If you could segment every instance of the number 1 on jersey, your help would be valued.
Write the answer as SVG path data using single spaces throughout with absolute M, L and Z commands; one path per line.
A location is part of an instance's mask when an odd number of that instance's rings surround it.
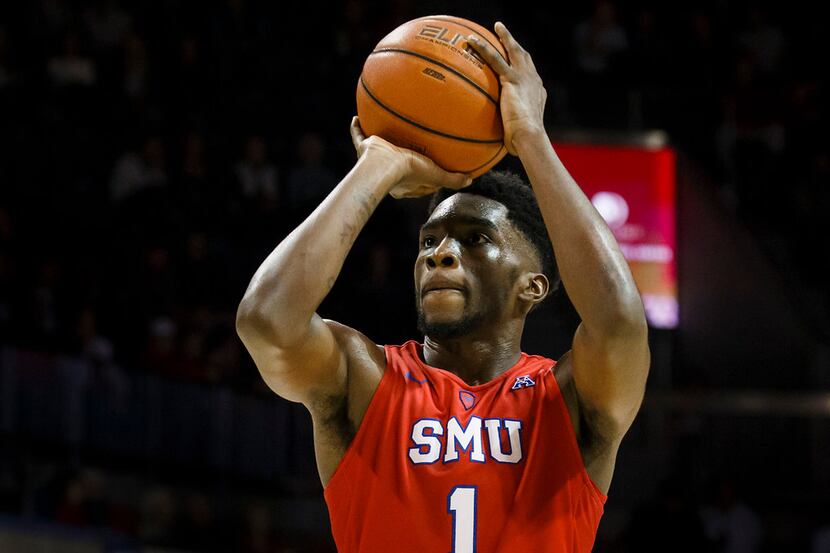
M 476 500 L 477 488 L 473 486 L 455 486 L 448 496 L 448 511 L 453 517 L 452 553 L 476 553 Z

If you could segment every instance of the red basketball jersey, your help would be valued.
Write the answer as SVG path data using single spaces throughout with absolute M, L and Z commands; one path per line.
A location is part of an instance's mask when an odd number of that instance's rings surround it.
M 552 371 L 554 360 L 522 353 L 518 363 L 488 383 L 470 387 L 452 372 L 426 365 L 419 356 L 423 345 L 411 340 L 400 346 L 385 346 L 387 367 L 358 431 L 325 490 L 334 539 L 340 553 L 588 553 L 592 547 L 607 497 L 595 486 L 584 467 L 567 408 Z

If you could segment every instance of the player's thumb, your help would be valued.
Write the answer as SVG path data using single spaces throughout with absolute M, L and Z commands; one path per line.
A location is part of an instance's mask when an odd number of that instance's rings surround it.
M 461 173 L 453 173 L 445 172 L 445 181 L 441 186 L 457 190 L 469 186 L 474 179 L 467 174 Z

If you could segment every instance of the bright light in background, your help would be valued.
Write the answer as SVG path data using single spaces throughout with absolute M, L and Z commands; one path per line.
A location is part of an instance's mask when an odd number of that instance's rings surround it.
M 675 328 L 678 323 L 676 252 L 675 183 L 676 158 L 671 148 L 649 148 L 560 144 L 554 144 L 557 153 L 614 234 L 629 265 L 642 297 L 649 325 L 658 328 Z
M 607 223 L 611 229 L 617 229 L 626 223 L 629 213 L 629 207 L 623 196 L 614 192 L 603 191 L 594 194 L 591 200 L 595 207 Z

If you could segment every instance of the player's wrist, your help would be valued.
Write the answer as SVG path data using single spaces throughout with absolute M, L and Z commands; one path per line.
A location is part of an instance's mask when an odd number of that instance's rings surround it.
M 364 167 L 372 173 L 372 177 L 370 181 L 379 186 L 380 190 L 383 194 L 387 193 L 399 183 L 405 176 L 407 172 L 407 160 L 397 152 L 380 148 L 369 147 L 363 152 L 358 161 L 358 165 Z
M 517 129 L 512 133 L 511 140 L 512 149 L 520 156 L 525 151 L 529 148 L 537 147 L 541 144 L 549 145 L 549 140 L 544 126 L 528 126 Z

